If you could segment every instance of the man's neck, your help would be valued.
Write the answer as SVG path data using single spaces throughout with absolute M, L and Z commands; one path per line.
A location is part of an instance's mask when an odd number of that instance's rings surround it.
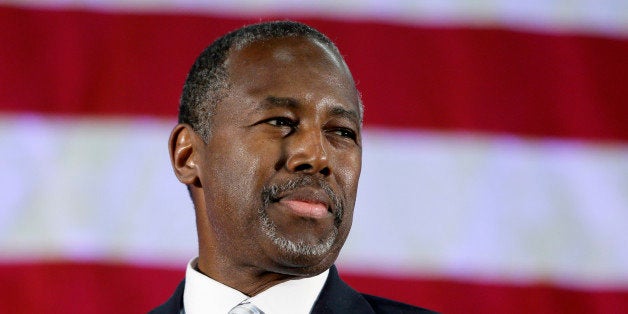
M 207 276 L 213 279 L 237 290 L 250 297 L 254 296 L 264 291 L 273 286 L 292 279 L 301 278 L 297 276 L 264 271 L 252 266 L 230 267 L 220 267 L 214 264 L 204 263 L 199 257 L 198 264 L 198 271 Z

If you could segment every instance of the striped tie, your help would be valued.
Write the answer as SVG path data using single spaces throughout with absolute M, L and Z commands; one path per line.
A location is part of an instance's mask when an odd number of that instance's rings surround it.
M 238 305 L 229 311 L 228 314 L 264 314 L 264 312 L 262 311 L 257 307 L 251 303 L 245 301 L 245 302 L 242 303 Z

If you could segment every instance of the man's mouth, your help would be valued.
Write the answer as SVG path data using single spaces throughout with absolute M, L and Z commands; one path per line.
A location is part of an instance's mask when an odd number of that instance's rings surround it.
M 319 219 L 331 216 L 332 209 L 330 205 L 330 200 L 326 193 L 322 190 L 308 187 L 290 190 L 287 194 L 279 197 L 278 202 L 279 203 L 286 206 L 294 215 L 309 218 Z
M 282 200 L 279 202 L 289 208 L 292 213 L 299 216 L 307 218 L 320 219 L 330 216 L 330 213 L 326 205 L 321 203 L 311 203 L 306 201 L 292 200 Z
M 262 190 L 262 199 L 265 207 L 273 203 L 281 205 L 287 212 L 299 217 L 314 219 L 321 219 L 333 216 L 335 224 L 339 224 L 342 216 L 342 204 L 327 183 L 321 180 L 317 181 L 310 177 L 300 177 L 296 179 L 288 181 L 284 184 L 267 186 Z

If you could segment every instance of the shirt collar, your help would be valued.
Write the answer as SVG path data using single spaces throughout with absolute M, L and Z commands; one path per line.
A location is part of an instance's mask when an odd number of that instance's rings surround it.
M 300 313 L 309 313 L 325 283 L 328 276 L 329 270 L 312 277 L 285 281 L 269 288 L 255 296 L 249 298 L 244 294 L 205 275 L 196 270 L 197 258 L 193 258 L 187 265 L 183 302 L 186 314 L 209 313 L 226 313 L 241 302 L 248 300 L 267 314 Z

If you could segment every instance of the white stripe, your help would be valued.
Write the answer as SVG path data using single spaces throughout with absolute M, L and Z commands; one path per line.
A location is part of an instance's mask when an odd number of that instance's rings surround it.
M 624 145 L 608 145 L 559 140 L 529 140 L 506 136 L 483 136 L 376 130 L 369 130 L 365 144 L 363 172 L 355 218 L 356 224 L 340 261 L 352 267 L 376 272 L 437 274 L 516 280 L 550 280 L 567 284 L 593 283 L 619 285 L 628 285 L 628 252 L 626 245 L 628 230 L 628 148 Z
M 480 1 L 458 0 L 428 1 L 403 0 L 347 1 L 328 0 L 322 1 L 311 0 L 305 1 L 281 0 L 220 0 L 216 1 L 194 0 L 89 0 L 82 1 L 66 0 L 5 0 L 4 3 L 31 6 L 63 8 L 68 7 L 102 10 L 147 11 L 160 11 L 226 14 L 253 17 L 287 15 L 325 17 L 340 19 L 361 19 L 380 20 L 396 23 L 419 24 L 452 24 L 490 27 L 498 25 L 509 28 L 530 29 L 538 31 L 594 33 L 625 37 L 628 33 L 628 2 L 619 0 L 558 0 L 544 1 L 490 0 Z
M 574 285 L 628 285 L 628 251 L 625 244 L 628 232 L 628 146 L 619 143 L 611 144 L 558 140 L 530 140 L 506 136 L 484 136 L 457 133 L 447 134 L 369 129 L 364 134 L 364 163 L 354 226 L 340 259 L 341 267 L 380 273 L 467 277 L 515 281 L 542 280 Z M 45 119 L 36 116 L 0 117 L 0 185 L 3 195 L 0 199 L 0 250 L 3 260 L 45 258 L 96 259 L 179 265 L 197 253 L 192 207 L 185 189 L 174 177 L 168 162 L 166 140 L 174 121 L 140 120 Z
M 170 168 L 167 147 L 169 128 L 175 121 L 139 120 L 135 121 L 109 120 L 51 119 L 32 116 L 13 119 L 5 117 L 0 120 L 0 147 L 2 151 L 0 185 L 4 194 L 0 199 L 0 250 L 3 258 L 62 258 L 119 260 L 145 262 L 156 261 L 183 265 L 196 251 L 196 238 L 192 206 L 184 186 L 177 182 Z

